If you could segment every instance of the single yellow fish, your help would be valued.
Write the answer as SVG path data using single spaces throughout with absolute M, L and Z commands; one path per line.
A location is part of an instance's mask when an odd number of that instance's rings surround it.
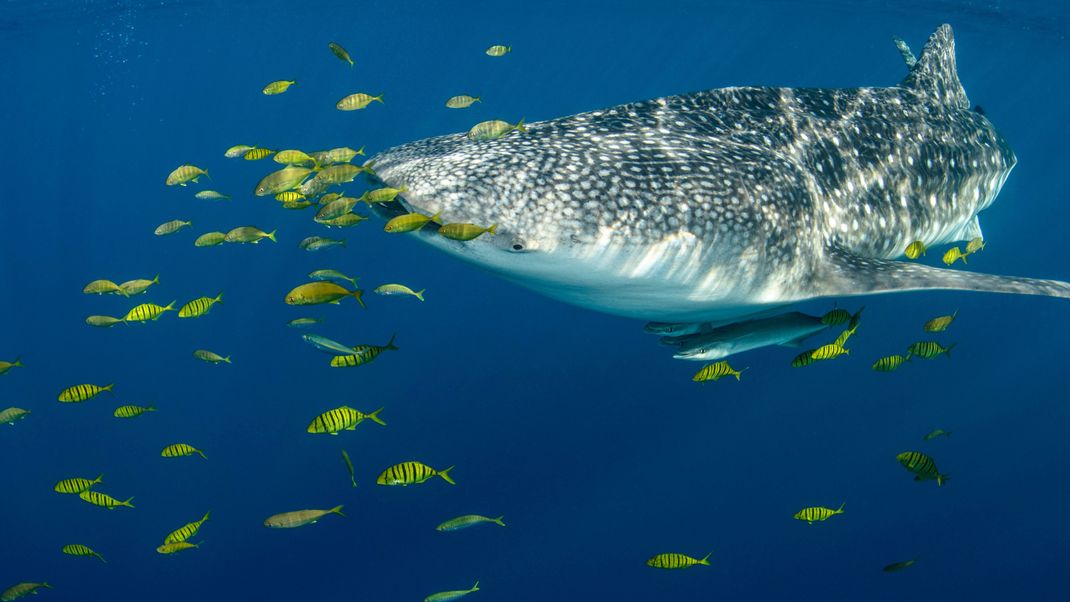
M 96 294 L 100 295 L 105 294 L 116 294 L 121 292 L 121 288 L 115 283 L 109 280 L 100 279 L 102 280 L 95 280 L 87 284 L 83 289 L 83 294 Z
M 377 479 L 377 484 L 390 486 L 397 485 L 406 486 L 412 484 L 420 484 L 435 476 L 439 476 L 451 485 L 456 485 L 455 481 L 450 477 L 449 473 L 455 466 L 451 466 L 443 471 L 438 471 L 424 464 L 414 461 L 408 461 L 390 467 L 383 471 Z
M 198 453 L 203 459 L 207 459 L 203 451 L 184 443 L 177 443 L 166 446 L 161 452 L 161 456 L 166 458 L 183 457 L 187 457 Z
M 261 92 L 265 95 L 275 95 L 283 93 L 287 91 L 289 87 L 295 84 L 297 80 L 278 80 L 270 83 L 265 86 Z
M 93 398 L 103 392 L 111 392 L 114 387 L 114 383 L 103 386 L 99 386 L 92 384 L 82 384 L 67 388 L 60 392 L 58 396 L 58 401 L 65 403 L 72 403 L 83 402 Z
M 348 296 L 354 297 L 361 306 L 365 307 L 362 297 L 364 291 L 360 289 L 350 291 L 332 282 L 312 282 L 295 287 L 285 297 L 285 302 L 289 305 L 310 305 L 327 303 L 338 304 L 340 300 Z
M 383 104 L 383 95 L 373 96 L 363 93 L 355 93 L 343 98 L 336 103 L 336 108 L 343 111 L 350 111 L 363 109 L 367 107 L 371 102 L 376 101 Z
M 352 69 L 354 62 L 347 51 L 342 46 L 333 41 L 328 44 L 328 47 L 333 54 L 338 58 L 348 63 Z
M 178 311 L 178 318 L 193 318 L 202 316 L 209 312 L 214 305 L 221 302 L 222 294 L 221 292 L 216 298 L 205 297 L 201 297 L 193 300 L 187 303 Z
M 343 517 L 346 517 L 341 511 L 343 507 L 342 504 L 328 510 L 301 510 L 277 514 L 267 518 L 264 522 L 265 527 L 274 528 L 294 528 L 314 524 L 321 518 L 329 514 L 336 514 Z
M 946 265 L 950 266 L 954 264 L 957 260 L 961 259 L 964 264 L 968 263 L 966 259 L 967 255 L 962 252 L 957 246 L 950 249 L 943 255 L 942 260 Z
M 104 557 L 87 546 L 80 544 L 69 544 L 63 546 L 61 550 L 64 554 L 81 557 L 95 557 L 106 564 Z
M 467 95 L 459 95 L 449 98 L 444 105 L 448 108 L 460 109 L 461 108 L 466 108 L 477 102 L 481 102 L 481 97 L 475 97 Z
M 175 185 L 186 186 L 190 181 L 197 183 L 201 175 L 208 176 L 208 172 L 190 164 L 184 164 L 173 170 L 168 176 L 165 181 L 166 185 L 170 186 Z
M 185 541 L 180 542 L 166 543 L 161 545 L 156 548 L 156 551 L 161 554 L 168 555 L 191 549 L 198 548 L 200 544 L 195 544 Z
M 469 241 L 475 239 L 484 233 L 488 233 L 492 235 L 496 233 L 497 224 L 494 224 L 487 228 L 468 223 L 449 223 L 441 226 L 438 230 L 438 234 L 451 239 L 461 241 Z
M 844 503 L 838 509 L 834 509 L 823 507 L 811 507 L 805 508 L 794 514 L 794 519 L 805 521 L 810 524 L 816 521 L 824 521 L 833 516 L 839 514 L 843 514 Z
M 501 45 L 493 45 L 486 49 L 485 53 L 489 56 L 494 57 L 499 57 L 503 56 L 508 53 L 511 52 L 512 48 L 511 46 Z
M 940 316 L 929 320 L 923 325 L 923 329 L 927 332 L 942 332 L 946 330 L 956 318 L 958 310 L 949 315 Z
M 697 382 L 716 381 L 725 376 L 731 375 L 735 377 L 737 381 L 741 379 L 741 374 L 742 370 L 736 370 L 730 366 L 727 361 L 720 361 L 706 365 L 693 376 L 692 381 Z
M 485 121 L 477 124 L 470 129 L 468 133 L 469 140 L 483 141 L 498 139 L 515 130 L 521 133 L 526 133 L 527 131 L 524 125 L 524 118 L 517 123 L 513 124 L 500 120 Z
M 174 300 L 166 306 L 161 306 L 150 303 L 140 304 L 129 310 L 122 320 L 125 322 L 135 322 L 156 321 L 164 312 L 174 310 Z
M 913 260 L 925 255 L 927 248 L 923 242 L 919 240 L 916 240 L 908 245 L 904 253 L 906 257 Z
M 384 231 L 390 233 L 401 233 L 414 231 L 419 229 L 430 222 L 438 222 L 442 212 L 440 211 L 430 217 L 419 213 L 411 213 L 397 216 L 388 221 L 384 227 Z
M 697 559 L 680 553 L 665 553 L 656 555 L 647 560 L 646 564 L 651 567 L 662 569 L 684 569 L 699 565 L 710 566 L 709 558 L 712 554 L 712 552 L 701 559 Z

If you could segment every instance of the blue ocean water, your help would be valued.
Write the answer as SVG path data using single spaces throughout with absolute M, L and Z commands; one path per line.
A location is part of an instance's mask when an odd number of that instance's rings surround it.
M 1070 14 L 1064 5 L 1035 2 L 569 2 L 394 2 L 6 2 L 0 5 L 6 193 L 0 205 L 0 358 L 26 364 L 0 376 L 0 406 L 31 409 L 30 418 L 0 429 L 4 474 L 0 508 L 0 590 L 20 581 L 49 581 L 41 600 L 414 600 L 481 581 L 477 600 L 1061 600 L 1070 551 L 1070 447 L 1065 358 L 1069 306 L 1063 300 L 949 292 L 840 299 L 840 307 L 867 307 L 849 358 L 800 370 L 788 366 L 794 349 L 768 348 L 733 358 L 745 376 L 702 386 L 690 381 L 700 364 L 678 361 L 635 321 L 599 314 L 542 298 L 405 237 L 384 234 L 380 220 L 329 232 L 251 189 L 276 164 L 222 158 L 232 144 L 309 149 L 367 145 L 371 153 L 426 136 L 461 131 L 486 118 L 541 120 L 640 99 L 733 85 L 894 86 L 906 73 L 890 37 L 898 33 L 919 52 L 928 34 L 944 21 L 955 27 L 960 78 L 1020 159 L 996 204 L 981 215 L 988 247 L 964 269 L 1070 280 L 1065 179 L 1070 131 L 1065 115 Z M 80 293 L 89 280 L 148 278 L 160 273 L 160 284 L 138 300 L 164 304 L 224 292 L 224 302 L 203 318 L 94 329 L 83 322 L 91 314 L 123 315 L 134 301 Z M 281 300 L 311 270 L 329 267 L 360 276 L 363 288 L 396 281 L 427 290 L 427 302 L 369 295 L 367 311 L 350 302 L 298 310 Z M 398 349 L 361 368 L 335 370 L 285 322 L 301 315 L 325 319 L 310 331 L 351 343 L 383 343 L 396 332 Z M 917 362 L 892 375 L 871 372 L 871 360 L 923 337 L 922 321 L 957 309 L 960 317 L 940 341 L 957 343 L 951 359 Z M 382 412 L 387 427 L 366 423 L 335 438 L 304 432 L 314 415 L 340 405 Z M 438 479 L 411 488 L 376 486 L 378 472 L 405 459 L 453 469 L 456 488 Z M 107 512 L 51 490 L 60 478 L 105 474 L 100 490 L 136 505 Z M 195 235 L 242 225 L 278 230 L 278 243 L 193 248 Z M 265 530 L 262 520 L 275 512 L 340 505 L 347 513 L 295 531 Z M 167 533 L 211 510 L 201 548 L 170 557 L 154 552 Z M 894 456 L 911 448 L 931 454 L 953 480 L 943 487 L 913 481 Z M 643 564 L 652 554 L 671 551 L 711 557 L 711 567 L 659 572 Z M 505 517 L 506 526 L 439 534 L 436 524 L 466 512 Z M 199 187 L 164 187 L 166 174 L 186 161 L 208 168 L 212 182 Z M 68 385 L 113 382 L 116 390 L 81 404 L 59 404 L 55 395 Z M 844 504 L 846 513 L 812 527 L 791 518 L 803 506 Z M 334 109 L 336 99 L 356 91 L 383 94 L 386 103 L 348 114 Z M 296 242 L 311 234 L 346 237 L 348 246 L 307 254 Z M 209 458 L 162 459 L 160 448 L 180 440 L 202 448 Z M 126 422 L 111 417 L 115 406 L 154 404 L 160 411 Z M 463 112 L 444 109 L 445 97 L 479 93 L 485 101 Z M 152 229 L 171 218 L 192 220 L 193 229 L 158 239 Z M 89 544 L 109 563 L 60 554 L 65 543 Z M 198 347 L 233 356 L 233 365 L 211 366 L 190 355 Z M 298 80 L 290 92 L 267 98 L 259 90 L 277 78 Z M 351 70 L 326 51 L 331 39 L 344 44 L 357 63 Z M 232 201 L 197 201 L 194 191 L 209 187 L 235 196 Z M 511 44 L 514 52 L 498 60 L 482 54 L 493 43 Z M 884 574 L 882 565 L 911 558 L 919 562 L 902 573 Z M 359 485 L 352 489 L 340 452 L 353 457 Z M 925 443 L 921 436 L 939 426 L 954 435 Z M 833 305 L 825 300 L 802 308 L 819 314 Z

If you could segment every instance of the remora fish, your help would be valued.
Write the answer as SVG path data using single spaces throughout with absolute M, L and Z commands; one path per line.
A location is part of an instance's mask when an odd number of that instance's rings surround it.
M 792 312 L 772 317 L 744 321 L 715 328 L 709 332 L 680 336 L 662 337 L 661 343 L 678 346 L 679 350 L 674 354 L 674 358 L 701 361 L 715 360 L 753 349 L 773 345 L 798 346 L 805 339 L 830 327 L 819 318 L 798 312 Z
M 372 207 L 386 219 L 404 212 L 442 213 L 442 222 L 497 224 L 497 234 L 462 243 L 421 229 L 414 234 L 428 243 L 556 299 L 600 311 L 659 322 L 692 323 L 731 318 L 821 297 L 862 295 L 929 289 L 950 289 L 1070 297 L 1070 283 L 950 270 L 896 260 L 915 239 L 937 246 L 980 236 L 978 213 L 991 205 L 1018 159 L 986 115 L 973 109 L 958 79 L 951 26 L 943 25 L 933 33 L 915 65 L 900 84 L 885 88 L 819 89 L 758 87 L 727 88 L 644 101 L 528 125 L 526 133 L 478 142 L 461 133 L 416 141 L 384 151 L 372 159 L 381 184 L 408 190 L 396 202 Z

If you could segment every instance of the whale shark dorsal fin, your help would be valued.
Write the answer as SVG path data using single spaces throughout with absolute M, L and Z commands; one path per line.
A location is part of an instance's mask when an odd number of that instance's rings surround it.
M 901 82 L 901 86 L 915 90 L 931 101 L 961 109 L 970 109 L 970 103 L 959 80 L 957 72 L 953 32 L 950 26 L 944 23 L 930 37 L 917 61 L 906 78 Z
M 820 297 L 850 296 L 923 290 L 956 290 L 1046 296 L 1070 299 L 1070 283 L 1048 280 L 996 275 L 952 269 L 938 268 L 915 263 L 861 257 L 842 249 L 830 247 L 826 249 L 824 264 L 813 283 Z

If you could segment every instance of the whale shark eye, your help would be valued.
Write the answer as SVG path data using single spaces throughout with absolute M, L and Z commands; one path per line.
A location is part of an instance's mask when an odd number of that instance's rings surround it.
M 514 243 L 511 248 L 515 251 L 522 251 L 524 247 L 523 246 L 522 244 L 518 243 Z

